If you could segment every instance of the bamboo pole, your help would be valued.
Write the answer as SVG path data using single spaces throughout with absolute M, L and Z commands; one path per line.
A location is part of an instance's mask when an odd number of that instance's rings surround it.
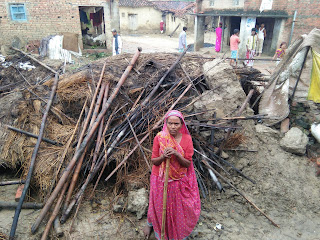
M 101 87 L 99 95 L 96 106 L 95 107 L 95 111 L 98 111 L 99 108 L 102 100 L 104 91 L 105 85 L 102 81 L 106 65 L 106 61 L 101 72 L 100 78 L 96 88 L 91 102 L 89 111 L 86 119 L 81 133 L 78 142 L 77 146 L 76 151 L 79 149 L 82 142 L 82 140 L 86 132 L 94 106 L 95 105 L 100 86 L 102 86 Z M 64 206 L 63 212 L 65 212 L 70 202 L 72 195 L 72 193 L 74 189 L 80 172 L 85 155 L 87 148 L 88 147 L 86 147 L 81 156 L 76 166 L 70 186 L 68 190 Z M 97 112 L 94 112 L 92 116 L 93 121 L 94 121 L 97 115 Z M 90 126 L 91 126 L 93 122 L 91 120 L 89 127 Z
M 24 184 L 25 182 L 25 180 L 17 180 L 15 181 L 2 181 L 0 182 L 0 186 L 12 185 L 19 184 Z
M 23 203 L 21 208 L 26 209 L 41 209 L 43 206 L 44 205 L 40 203 L 26 202 L 24 203 Z M 14 208 L 16 208 L 17 207 L 19 203 L 17 202 L 0 201 L 0 209 L 3 208 L 9 209 Z
M 105 159 L 103 167 L 101 171 L 95 184 L 90 196 L 89 199 L 92 199 L 94 192 L 102 176 L 104 170 L 107 164 L 107 159 Z M 109 125 L 114 114 L 114 112 L 112 113 L 111 114 L 108 120 L 106 125 L 105 130 L 109 127 Z M 105 135 L 105 131 L 104 131 L 103 135 Z M 94 172 L 94 169 L 93 170 Z
M 107 131 L 108 126 L 105 127 L 104 131 L 103 133 L 103 129 L 104 119 L 102 119 L 100 125 L 97 138 L 96 145 L 94 153 L 91 167 L 90 172 L 87 177 L 86 182 L 89 177 L 95 165 L 97 157 L 98 157 L 98 153 L 100 149 L 102 141 L 101 142 L 102 137 L 105 133 L 106 129 Z M 103 105 L 106 104 L 109 90 L 109 82 L 106 86 L 102 86 L 101 90 L 104 92 L 101 94 L 103 97 Z M 65 207 L 64 212 L 61 218 L 61 222 L 64 223 L 68 217 L 68 216 L 70 212 L 68 212 L 69 202 L 68 203 Z M 95 119 L 94 116 L 96 116 L 99 109 L 98 105 L 99 107 L 101 102 L 100 96 L 99 98 L 93 116 L 91 120 Z M 70 226 L 70 232 L 72 228 L 72 226 L 77 215 L 80 204 L 82 197 L 79 201 L 78 205 L 77 210 L 72 221 L 72 223 Z M 90 125 L 94 124 L 93 123 L 92 120 Z M 82 159 L 81 161 L 81 166 L 82 164 Z M 84 157 L 84 153 L 82 156 Z M 80 167 L 79 170 L 80 172 Z
M 41 240 L 46 240 L 48 236 L 50 230 L 53 223 L 57 217 L 57 216 L 62 205 L 63 198 L 68 186 L 68 184 L 65 184 L 61 192 L 57 202 L 51 216 L 50 217 L 47 223 L 44 231 L 42 235 Z
M 14 238 L 22 205 L 30 185 L 32 175 L 37 155 L 44 132 L 46 120 L 55 95 L 58 84 L 59 79 L 59 75 L 57 74 L 56 73 L 55 78 L 51 92 L 50 98 L 46 107 L 46 109 L 42 119 L 39 135 L 38 139 L 33 152 L 32 155 L 29 169 L 25 185 L 21 196 L 19 200 L 19 203 L 16 209 L 11 228 L 10 235 L 10 239 Z
M 220 192 L 224 191 L 224 189 L 222 185 L 212 170 L 208 168 L 208 171 L 214 183 L 217 185 L 218 189 Z M 198 146 L 198 147 L 200 151 L 200 152 L 197 150 L 195 149 L 193 150 L 202 156 L 202 161 L 203 161 L 207 162 L 207 158 L 205 154 L 204 153 L 203 149 Z
M 74 166 L 81 156 L 84 150 L 88 144 L 95 132 L 105 114 L 111 105 L 112 102 L 117 95 L 121 86 L 122 86 L 129 74 L 132 68 L 139 56 L 142 49 L 138 48 L 137 52 L 134 55 L 129 65 L 123 74 L 116 87 L 103 108 L 101 112 L 98 116 L 91 129 L 90 128 L 87 135 L 80 146 L 80 148 L 76 151 L 74 156 L 66 168 L 58 183 L 56 187 L 47 201 L 44 207 L 41 211 L 38 217 L 32 227 L 31 230 L 32 233 L 35 233 L 43 219 L 53 203 L 55 199 L 61 190 Z
M 171 158 L 167 158 L 166 161 L 165 179 L 164 185 L 163 196 L 163 207 L 162 216 L 161 233 L 161 240 L 165 240 L 165 232 L 166 216 L 167 198 L 168 179 L 169 177 L 170 159 Z M 167 237 L 169 237 L 168 235 Z
M 38 135 L 22 130 L 9 125 L 5 125 L 8 129 L 16 132 L 24 134 L 30 137 L 37 138 L 38 138 Z M 62 144 L 52 140 L 45 138 L 41 139 L 45 142 L 49 143 L 53 145 L 57 145 L 62 146 Z

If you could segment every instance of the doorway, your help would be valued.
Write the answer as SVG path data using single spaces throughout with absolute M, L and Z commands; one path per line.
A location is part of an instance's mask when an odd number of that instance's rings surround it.
M 93 48 L 106 48 L 106 44 L 105 21 L 104 9 L 103 7 L 93 6 L 80 6 L 79 8 L 79 12 L 81 28 L 83 47 L 84 49 Z
M 275 53 L 271 51 L 271 46 L 273 37 L 273 32 L 274 28 L 275 20 L 274 18 L 257 18 L 256 21 L 257 27 L 258 29 L 263 22 L 265 25 L 266 33 L 266 37 L 264 41 L 263 48 L 263 53 L 268 55 L 270 56 L 274 54 Z
M 134 31 L 136 31 L 138 27 L 138 18 L 137 16 L 139 15 L 135 14 L 128 14 L 129 22 L 129 30 Z
M 233 35 L 234 29 L 238 29 L 240 30 L 241 17 L 231 17 L 230 22 L 230 36 Z

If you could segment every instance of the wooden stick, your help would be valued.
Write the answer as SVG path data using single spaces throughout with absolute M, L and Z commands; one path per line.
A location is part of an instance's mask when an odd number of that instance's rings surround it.
M 194 89 L 197 93 L 198 97 L 199 96 L 201 95 L 199 91 L 197 89 L 189 75 L 186 71 L 184 67 L 183 68 L 182 64 L 179 64 L 180 66 L 187 78 L 192 84 Z
M 237 192 L 250 204 L 256 209 L 263 215 L 275 226 L 279 228 L 280 228 L 278 224 L 277 224 L 269 217 L 259 208 L 251 201 L 241 192 L 232 184 L 225 178 L 220 174 L 206 162 L 204 161 L 202 161 L 205 165 L 213 171 L 214 171 L 216 175 L 217 175 L 225 182 Z
M 43 204 L 39 203 L 26 202 L 22 204 L 21 208 L 26 209 L 41 209 L 43 206 Z M 17 207 L 19 203 L 17 202 L 0 201 L 0 209 L 3 208 L 9 209 L 13 208 L 13 209 Z
M 164 185 L 163 196 L 163 206 L 162 217 L 161 234 L 161 240 L 165 240 L 165 232 L 166 216 L 167 198 L 168 179 L 169 177 L 170 159 L 171 158 L 167 158 L 166 161 L 165 179 Z
M 16 132 L 21 133 L 34 138 L 38 138 L 38 135 L 22 130 L 9 125 L 5 125 L 8 129 Z M 53 145 L 63 146 L 62 145 L 62 144 L 52 140 L 45 138 L 41 139 L 45 142 L 49 143 Z
M 92 199 L 93 197 L 94 192 L 102 176 L 104 170 L 107 164 L 107 160 L 105 157 L 105 161 L 102 169 L 95 184 L 90 196 L 89 199 Z M 115 110 L 114 108 L 114 112 L 112 112 L 107 122 L 104 133 L 103 134 L 104 137 L 105 133 L 105 132 L 108 128 L 110 123 L 115 111 Z M 113 132 L 112 133 L 113 135 Z
M 59 79 L 59 75 L 57 73 L 55 77 L 55 78 L 51 92 L 50 98 L 46 107 L 46 109 L 42 119 L 39 135 L 36 145 L 32 154 L 30 165 L 25 185 L 21 196 L 19 200 L 19 203 L 16 209 L 10 233 L 10 238 L 13 239 L 15 235 L 17 225 L 22 205 L 30 185 L 32 175 L 35 163 L 36 158 L 44 132 L 46 120 L 55 95 L 58 84 Z
M 181 24 L 179 23 L 178 25 L 171 34 L 167 35 L 171 38 L 173 34 L 174 34 Z
M 46 240 L 52 225 L 52 223 L 56 220 L 54 219 L 58 219 L 57 216 L 62 205 L 63 198 L 68 186 L 68 184 L 65 184 L 60 194 L 59 198 L 51 215 L 46 225 L 46 227 L 42 235 L 41 240 Z
M 104 130 L 103 132 L 103 129 L 104 119 L 102 119 L 100 125 L 97 138 L 96 145 L 94 152 L 91 168 L 86 180 L 89 178 L 93 170 L 96 163 L 96 160 L 101 147 L 102 142 L 101 140 L 105 133 L 108 127 L 107 125 Z M 103 105 L 106 104 L 109 90 L 109 85 L 110 87 L 109 81 L 106 86 L 102 86 L 103 89 L 104 87 L 103 100 Z M 77 208 L 72 221 L 69 232 L 71 232 L 73 224 L 78 213 L 78 212 L 82 198 L 80 198 L 78 204 Z M 68 205 L 61 218 L 61 222 L 64 223 L 66 220 L 68 216 L 67 209 L 68 209 Z M 96 115 L 96 113 L 99 109 L 99 107 L 96 107 L 94 115 Z M 97 105 L 101 105 L 98 103 L 101 102 L 100 97 Z M 94 118 L 93 116 L 92 120 Z
M 21 53 L 28 57 L 42 66 L 54 73 L 54 74 L 58 74 L 59 73 L 48 66 L 32 56 L 21 50 L 13 47 L 11 47 L 12 49 Z
M 27 181 L 23 180 L 17 180 L 15 181 L 4 181 L 0 182 L 0 186 L 12 185 L 19 184 L 23 184 Z
M 105 114 L 111 105 L 112 102 L 117 95 L 121 86 L 122 86 L 129 74 L 133 66 L 138 58 L 140 54 L 141 48 L 139 48 L 133 57 L 130 64 L 125 71 L 122 76 L 113 92 L 109 98 L 106 104 L 103 108 L 101 112 L 98 116 L 91 129 L 90 128 L 87 135 L 80 146 L 79 150 L 75 152 L 75 154 L 69 163 L 59 181 L 56 187 L 47 201 L 44 207 L 41 211 L 40 214 L 33 225 L 31 229 L 32 233 L 35 233 L 43 219 L 53 203 L 66 181 L 70 173 L 74 166 L 81 156 L 84 150 L 88 144 L 95 132 Z
M 102 81 L 106 66 L 106 61 L 103 66 L 97 86 L 91 102 L 89 111 L 79 138 L 77 146 L 76 151 L 79 150 L 81 144 L 84 136 L 87 130 L 87 129 L 89 122 L 90 122 L 90 127 L 91 126 L 96 118 L 98 112 L 94 112 L 91 121 L 92 119 L 91 123 L 90 120 L 94 107 L 98 93 L 99 95 L 95 109 L 95 111 L 99 111 L 96 109 L 99 108 L 102 100 L 105 86 L 105 84 L 102 84 Z M 84 159 L 87 148 L 86 146 L 76 166 L 70 186 L 68 190 L 68 191 L 64 205 L 63 212 L 65 213 L 67 209 L 71 199 L 73 190 L 74 190 L 78 178 L 82 165 L 83 159 Z M 100 89 L 100 93 L 99 93 L 99 89 Z M 64 215 L 64 214 L 63 214 L 62 219 Z M 101 90 L 100 87 L 101 85 Z
M 130 121 L 128 117 L 126 115 L 126 118 L 128 122 L 132 132 L 137 143 L 143 156 L 146 163 L 151 173 L 151 167 L 146 157 L 144 152 L 138 139 L 136 134 Z
M 215 184 L 217 185 L 218 189 L 220 192 L 224 191 L 222 184 L 220 182 L 212 170 L 208 168 L 208 173 L 209 171 L 210 176 Z M 207 158 L 205 154 L 204 153 L 204 152 L 200 147 L 199 145 L 198 147 L 201 152 L 200 152 L 195 149 L 194 148 L 195 152 L 196 152 L 202 156 L 202 161 L 205 162 L 203 161 L 207 162 L 206 158 Z

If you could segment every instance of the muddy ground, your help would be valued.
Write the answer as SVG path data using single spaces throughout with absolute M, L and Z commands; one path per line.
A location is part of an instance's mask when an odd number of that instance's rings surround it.
M 245 134 L 247 138 L 246 146 L 255 152 L 236 152 L 228 151 L 229 161 L 251 178 L 255 180 L 256 185 L 240 177 L 235 173 L 231 171 L 234 185 L 271 218 L 280 228 L 273 226 L 269 221 L 250 205 L 237 193 L 226 184 L 224 186 L 226 192 L 222 193 L 215 189 L 210 189 L 210 196 L 202 201 L 202 211 L 198 224 L 189 239 L 219 239 L 223 240 L 232 239 L 242 240 L 253 239 L 270 239 L 274 240 L 301 239 L 314 240 L 319 239 L 320 231 L 319 179 L 315 174 L 316 170 L 313 163 L 305 156 L 299 156 L 286 152 L 280 148 L 279 141 L 281 137 L 280 134 L 272 133 L 258 134 L 255 130 L 255 122 L 245 123 Z M 130 213 L 113 213 L 110 207 L 114 196 L 109 186 L 101 184 L 95 202 L 84 201 L 77 218 L 72 232 L 69 231 L 71 220 L 62 226 L 65 231 L 64 239 L 143 239 L 142 228 L 146 222 L 146 216 L 141 220 L 137 220 L 136 216 Z M 39 214 L 39 210 L 22 210 L 17 229 L 17 239 L 40 239 L 44 226 L 43 224 L 36 235 L 31 235 L 30 228 Z M 11 227 L 14 210 L 8 210 L 0 209 L 0 232 L 8 234 Z M 1 186 L 0 191 L 0 200 L 13 202 L 17 186 Z M 169 44 L 174 44 L 173 39 L 159 46 L 158 42 L 152 38 L 146 42 L 144 49 L 152 49 L 152 42 L 156 43 L 159 51 Z M 0 173 L 0 180 L 9 180 L 17 178 L 12 172 L 3 169 Z M 141 41 L 136 38 L 131 39 L 127 37 L 128 45 L 134 47 Z M 215 231 L 216 222 L 223 226 L 222 230 Z M 167 51 L 176 51 L 173 47 Z M 51 234 L 52 239 L 56 238 Z

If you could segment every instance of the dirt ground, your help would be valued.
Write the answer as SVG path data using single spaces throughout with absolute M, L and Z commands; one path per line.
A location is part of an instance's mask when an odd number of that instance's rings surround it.
M 256 181 L 256 185 L 240 177 L 235 173 L 231 171 L 234 185 L 271 218 L 280 228 L 274 226 L 232 189 L 222 182 L 226 191 L 222 193 L 215 189 L 210 190 L 210 196 L 202 201 L 202 211 L 198 224 L 189 238 L 202 240 L 209 239 L 219 239 L 223 240 L 234 239 L 240 240 L 255 239 L 289 240 L 294 239 L 315 240 L 320 238 L 320 206 L 319 178 L 316 177 L 314 163 L 308 160 L 307 156 L 299 156 L 286 152 L 280 148 L 279 142 L 281 135 L 273 133 L 259 134 L 255 131 L 254 121 L 244 123 L 247 139 L 246 146 L 255 152 L 237 152 L 227 151 L 231 158 L 227 159 L 248 176 Z M 74 225 L 73 231 L 69 233 L 70 220 L 62 226 L 65 231 L 64 239 L 143 239 L 142 228 L 146 222 L 146 216 L 141 220 L 137 220 L 136 216 L 130 213 L 115 214 L 110 209 L 112 194 L 107 185 L 101 184 L 98 193 L 97 201 L 92 204 L 88 201 L 84 201 Z M 125 43 L 124 52 L 133 52 L 137 46 L 142 46 L 144 52 L 160 51 L 169 52 L 177 52 L 177 38 L 158 36 L 123 36 Z M 31 235 L 30 228 L 39 214 L 39 210 L 21 210 L 17 231 L 17 239 L 39 239 L 44 228 L 43 224 L 36 235 Z M 8 234 L 11 227 L 14 210 L 0 209 L 0 232 Z M 13 202 L 17 186 L 0 186 L 0 200 Z M 0 176 L 0 181 L 15 179 L 14 175 L 1 171 Z M 266 63 L 258 62 L 255 67 L 263 69 L 268 73 L 267 68 L 272 69 L 272 63 Z M 215 230 L 216 223 L 220 223 L 224 228 L 220 230 Z M 192 38 L 188 39 L 188 44 L 193 42 Z M 150 239 L 155 239 L 153 235 Z
M 244 173 L 256 181 L 255 185 L 232 172 L 234 185 L 270 217 L 280 228 L 273 226 L 269 221 L 250 205 L 231 188 L 224 184 L 226 192 L 221 194 L 216 190 L 211 190 L 208 199 L 202 199 L 202 210 L 199 222 L 189 239 L 237 239 L 241 240 L 252 239 L 275 239 L 279 240 L 294 239 L 303 239 L 314 240 L 319 239 L 320 207 L 318 203 L 320 193 L 318 188 L 319 180 L 315 175 L 315 169 L 312 163 L 304 156 L 299 156 L 283 151 L 278 144 L 280 135 L 274 134 L 257 135 L 251 125 L 246 131 L 249 148 L 258 152 L 229 152 L 231 162 Z M 66 231 L 65 239 L 79 239 L 79 237 L 86 239 L 143 239 L 142 228 L 146 221 L 146 217 L 139 221 L 133 214 L 113 214 L 109 207 L 111 193 L 106 190 L 108 186 L 101 186 L 98 199 L 101 202 L 92 204 L 85 202 L 75 222 L 74 230 L 69 236 L 68 231 L 71 220 L 63 226 Z M 18 239 L 38 239 L 44 226 L 39 230 L 38 235 L 32 236 L 29 231 L 31 226 L 38 215 L 39 211 L 29 210 L 22 210 L 17 231 Z M 14 210 L 0 210 L 0 232 L 8 233 L 11 227 Z M 6 186 L 0 188 L 1 194 L 0 200 L 14 201 L 16 186 Z M 216 223 L 220 223 L 224 228 L 218 231 L 214 230 Z

